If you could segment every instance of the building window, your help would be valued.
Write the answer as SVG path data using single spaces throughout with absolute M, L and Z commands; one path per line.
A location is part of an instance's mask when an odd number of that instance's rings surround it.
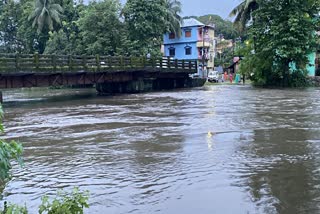
M 203 36 L 202 32 L 202 29 L 199 29 L 198 33 L 201 40 L 202 40 L 202 34 Z
M 170 57 L 174 57 L 175 55 L 175 48 L 171 48 L 173 47 L 169 48 L 169 55 Z
M 175 33 L 170 33 L 169 35 L 169 39 L 175 39 Z
M 202 58 L 202 48 L 199 48 L 198 51 L 198 57 L 201 58 Z
M 191 55 L 192 53 L 192 47 L 188 46 L 186 47 L 185 48 L 185 55 Z
M 185 30 L 185 37 L 188 37 L 186 38 L 191 37 L 191 30 L 187 30 L 186 32 Z

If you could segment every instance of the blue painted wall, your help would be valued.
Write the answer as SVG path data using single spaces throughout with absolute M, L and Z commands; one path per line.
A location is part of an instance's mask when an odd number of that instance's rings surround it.
M 182 28 L 182 34 L 180 38 L 170 39 L 169 40 L 169 35 L 168 33 L 164 35 L 164 45 L 170 44 L 181 43 L 197 42 L 198 40 L 198 27 L 196 26 L 194 27 L 190 27 Z M 191 37 L 185 37 L 185 31 L 187 30 L 191 30 Z
M 164 52 L 165 56 L 169 56 L 169 49 L 171 48 L 175 48 L 175 56 L 172 58 L 177 59 L 198 59 L 198 55 L 197 42 L 192 42 L 194 43 L 182 43 L 174 44 L 164 45 Z M 191 55 L 185 55 L 185 47 L 187 47 L 187 46 L 191 47 Z
M 307 65 L 307 67 L 308 75 L 311 76 L 315 76 L 315 72 L 316 68 L 315 65 L 316 53 L 312 53 L 308 55 L 309 63 L 311 64 Z
M 306 67 L 308 75 L 309 76 L 315 76 L 316 67 L 315 65 L 316 53 L 312 53 L 308 55 L 309 65 L 308 63 Z M 291 70 L 292 71 L 296 70 L 296 65 L 293 61 L 290 66 Z
M 169 39 L 169 35 L 168 33 L 164 35 L 164 52 L 165 56 L 169 56 L 169 49 L 171 48 L 175 48 L 175 54 L 174 59 L 198 59 L 198 54 L 197 43 L 199 39 L 198 30 L 198 26 L 193 26 L 195 27 L 190 27 L 182 28 L 182 34 L 179 38 L 175 36 L 175 39 Z M 191 55 L 185 55 L 185 48 L 188 47 L 188 46 L 192 48 L 191 51 Z M 185 37 L 185 32 L 189 30 L 191 30 L 191 37 Z

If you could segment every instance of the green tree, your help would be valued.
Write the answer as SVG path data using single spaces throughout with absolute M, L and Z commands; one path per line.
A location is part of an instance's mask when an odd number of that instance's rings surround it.
M 18 24 L 21 17 L 21 10 L 20 3 L 13 0 L 9 0 L 5 2 L 1 1 L 0 26 L 0 51 L 9 53 L 20 52 L 21 47 L 21 43 L 18 38 L 17 35 L 19 24 Z
M 168 11 L 166 3 L 164 0 L 156 0 L 152 1 L 148 0 L 128 0 L 123 10 L 123 14 L 125 18 L 125 22 L 127 26 L 130 40 L 140 45 L 136 47 L 140 55 L 144 55 L 152 51 L 153 55 L 160 54 L 160 46 L 162 42 L 162 37 L 164 33 L 170 30 L 167 17 L 168 15 Z
M 251 68 L 254 75 L 254 81 L 259 84 L 264 85 L 293 86 L 297 86 L 305 84 L 306 66 L 309 62 L 307 56 L 317 48 L 316 41 L 317 37 L 315 33 L 319 25 L 318 18 L 319 6 L 320 2 L 317 0 L 272 0 L 268 1 L 259 1 L 259 9 L 254 12 L 255 22 L 251 27 L 250 31 L 251 45 L 252 49 L 247 52 L 246 59 L 241 63 Z
M 166 7 L 167 11 L 168 23 L 169 27 L 168 31 L 173 32 L 179 37 L 180 35 L 181 37 L 181 25 L 183 21 L 182 16 L 180 15 L 182 11 L 182 5 L 180 1 L 176 0 L 165 0 Z
M 59 25 L 61 21 L 61 18 L 63 11 L 62 7 L 58 4 L 54 4 L 52 0 L 36 0 L 35 3 L 34 7 L 34 11 L 30 14 L 29 19 L 29 20 L 33 20 L 32 27 L 36 27 L 37 25 L 37 31 L 39 34 L 44 31 L 53 31 L 54 29 L 54 24 L 55 24 Z
M 77 22 L 80 30 L 81 42 L 79 41 L 81 45 L 82 50 L 79 50 L 83 53 L 90 54 L 113 55 L 116 55 L 117 51 L 122 47 L 121 40 L 125 38 L 123 38 L 123 34 L 125 34 L 124 24 L 120 22 L 119 16 L 121 9 L 121 3 L 117 0 L 106 0 L 99 2 L 91 2 L 86 10 L 82 11 L 80 18 Z
M 33 0 L 21 0 L 17 2 L 22 6 L 19 7 L 23 8 L 21 12 L 20 17 L 18 24 L 18 28 L 17 37 L 21 44 L 21 48 L 20 52 L 23 53 L 32 54 L 35 52 L 43 53 L 46 46 L 46 43 L 49 37 L 48 32 L 45 32 L 37 33 L 37 29 L 31 27 L 32 25 L 32 21 L 28 19 L 31 13 L 33 12 L 34 8 L 34 4 Z
M 229 15 L 231 17 L 235 17 L 234 23 L 237 28 L 241 31 L 243 31 L 248 23 L 252 18 L 252 12 L 258 9 L 258 1 L 256 0 L 244 0 L 232 10 Z
M 62 0 L 64 1 L 59 2 L 64 9 L 64 16 L 62 17 L 61 28 L 57 31 L 49 33 L 49 39 L 46 45 L 45 52 L 47 54 L 83 54 L 82 39 L 80 33 L 79 24 L 78 22 L 80 18 L 80 14 L 84 12 L 87 7 L 81 3 L 74 5 L 72 1 Z

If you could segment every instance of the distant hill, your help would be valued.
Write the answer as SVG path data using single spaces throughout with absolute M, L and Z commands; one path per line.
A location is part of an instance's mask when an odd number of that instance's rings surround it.
M 194 18 L 203 23 L 207 25 L 212 24 L 216 25 L 215 26 L 215 32 L 216 36 L 223 35 L 224 38 L 227 39 L 234 39 L 238 37 L 239 36 L 233 25 L 233 24 L 231 21 L 222 19 L 220 16 L 213 14 L 210 14 L 202 16 L 196 17 L 198 16 L 192 16 L 184 17 L 184 19 L 189 18 Z

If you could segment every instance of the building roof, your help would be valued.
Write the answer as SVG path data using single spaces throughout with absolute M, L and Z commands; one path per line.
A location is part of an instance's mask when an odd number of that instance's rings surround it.
M 182 27 L 187 27 L 200 26 L 204 26 L 204 24 L 197 20 L 193 18 L 188 18 L 190 19 L 184 19 L 182 25 Z

